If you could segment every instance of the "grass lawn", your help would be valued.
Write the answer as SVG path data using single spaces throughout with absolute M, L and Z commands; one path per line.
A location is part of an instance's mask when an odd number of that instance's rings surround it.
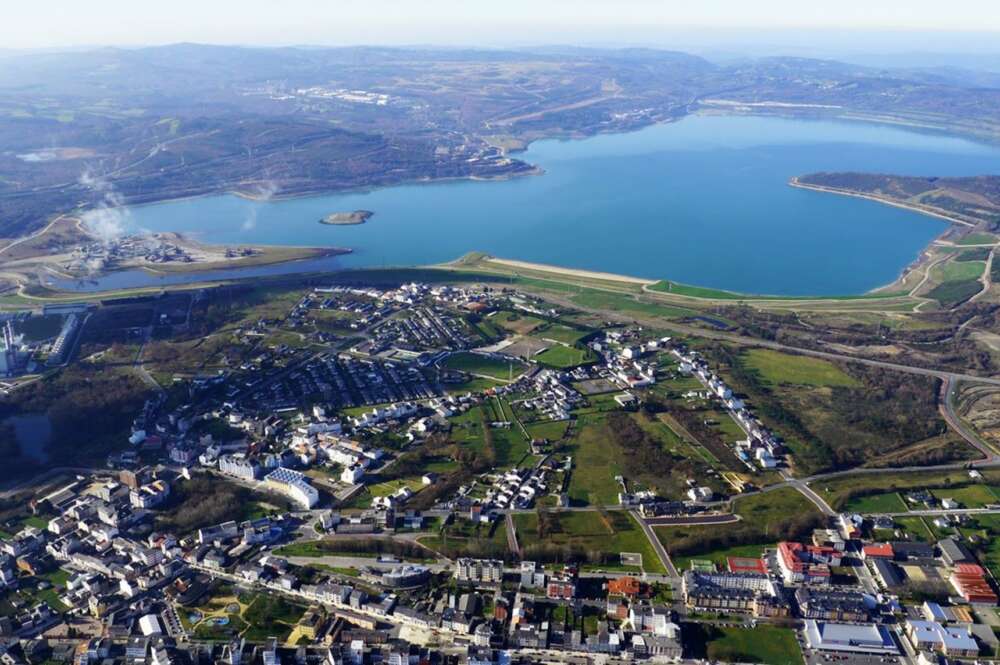
M 393 494 L 400 489 L 407 486 L 411 491 L 416 492 L 423 488 L 421 478 L 415 477 L 413 478 L 397 479 L 371 485 L 367 487 L 372 496 L 377 497 L 387 496 Z
M 749 299 L 780 300 L 850 300 L 895 297 L 899 295 L 898 293 L 886 294 L 872 294 L 832 296 L 785 296 L 748 294 L 696 286 L 666 280 L 662 280 L 650 286 L 650 290 L 695 298 L 700 298 L 716 300 L 745 300 Z
M 573 345 L 577 343 L 593 331 L 587 330 L 583 330 L 575 328 L 562 324 L 554 323 L 550 323 L 534 331 L 533 336 L 562 343 L 562 344 Z
M 863 513 L 894 513 L 907 511 L 908 509 L 905 503 L 895 491 L 871 495 L 856 497 L 847 502 L 844 508 L 845 511 Z
M 462 394 L 470 392 L 474 393 L 483 392 L 496 387 L 503 385 L 503 382 L 491 379 L 473 376 L 467 380 L 459 383 L 450 383 L 442 384 L 448 394 Z
M 940 282 L 955 282 L 978 279 L 983 273 L 985 268 L 985 261 L 949 261 L 935 268 L 934 273 L 935 279 Z
M 573 367 L 588 362 L 592 362 L 595 358 L 594 354 L 591 350 L 565 346 L 558 344 L 544 350 L 532 358 L 541 364 L 556 368 L 564 368 Z
M 468 352 L 463 352 L 450 355 L 442 364 L 447 368 L 496 379 L 503 380 L 520 376 L 525 371 L 525 365 L 519 361 L 495 358 Z
M 1000 503 L 1000 500 L 992 489 L 985 485 L 978 484 L 946 489 L 939 489 L 931 490 L 931 492 L 937 499 L 942 500 L 946 498 L 950 498 L 960 503 L 963 508 L 980 508 L 984 507 L 988 504 Z
M 531 437 L 539 439 L 547 439 L 550 441 L 558 441 L 565 435 L 569 422 L 567 421 L 538 421 L 531 423 L 526 423 L 525 427 Z
M 983 537 L 983 553 L 982 562 L 995 576 L 1000 573 L 1000 515 L 978 515 L 973 519 L 980 530 L 979 535 Z
M 956 242 L 956 244 L 961 245 L 991 244 L 997 242 L 997 237 L 992 234 L 986 233 L 970 233 Z
M 594 290 L 582 290 L 570 298 L 573 302 L 583 307 L 624 312 L 631 312 L 670 319 L 680 319 L 699 315 L 698 310 L 668 305 L 659 305 L 637 300 L 631 294 L 618 294 Z
M 972 485 L 966 470 L 957 470 L 942 472 L 933 471 L 910 473 L 893 472 L 889 469 L 884 473 L 847 475 L 828 480 L 822 480 L 811 483 L 811 488 L 822 496 L 834 509 L 841 509 L 848 501 L 866 493 L 879 494 L 887 490 L 905 493 L 912 489 L 935 488 L 948 488 L 952 492 L 957 488 Z M 1000 472 L 993 470 L 984 470 L 983 474 L 987 483 L 996 481 L 1000 476 Z
M 746 366 L 758 372 L 765 383 L 772 385 L 790 384 L 817 387 L 855 387 L 861 385 L 858 381 L 844 372 L 831 362 L 822 359 L 790 354 L 764 349 L 752 349 L 743 354 Z
M 574 458 L 573 469 L 568 490 L 569 497 L 573 505 L 608 505 L 617 503 L 620 487 L 614 479 L 616 475 L 622 474 L 620 448 L 613 442 L 604 417 L 599 414 L 588 414 L 578 418 L 575 434 L 568 445 L 568 451 Z
M 747 628 L 723 626 L 706 626 L 701 629 L 705 634 L 705 656 L 713 661 L 762 663 L 766 665 L 799 665 L 804 661 L 793 629 L 764 625 L 759 625 L 751 629 Z
M 761 558 L 764 548 L 774 545 L 774 543 L 761 543 L 763 544 L 740 545 L 711 551 L 705 555 L 683 556 L 675 556 L 671 558 L 678 571 L 682 572 L 690 568 L 691 560 L 707 560 L 711 561 L 721 568 L 725 569 L 728 557 Z M 669 533 L 669 528 L 656 527 L 657 534 Z
M 530 556 L 530 547 L 543 544 L 578 547 L 588 551 L 597 551 L 612 555 L 613 560 L 620 552 L 638 553 L 642 555 L 643 564 L 642 569 L 652 573 L 666 573 L 665 568 L 642 530 L 631 515 L 624 511 L 600 512 L 596 511 L 585 511 L 553 513 L 548 514 L 549 530 L 543 535 L 539 534 L 538 515 L 533 513 L 516 514 L 514 518 L 520 545 L 528 550 L 525 556 Z M 603 569 L 640 570 L 635 567 L 622 566 L 616 563 L 596 566 Z
M 926 523 L 922 517 L 916 516 L 914 517 L 898 517 L 894 519 L 898 527 L 910 535 L 916 540 L 924 542 L 932 542 L 936 540 L 935 535 L 928 527 Z

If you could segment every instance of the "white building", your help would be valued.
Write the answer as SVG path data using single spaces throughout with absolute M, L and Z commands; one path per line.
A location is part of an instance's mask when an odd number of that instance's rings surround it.
M 264 480 L 267 485 L 281 492 L 306 509 L 312 508 L 319 500 L 318 492 L 308 481 L 302 473 L 287 468 L 279 467 L 267 475 Z
M 258 472 L 258 468 L 255 462 L 250 461 L 243 454 L 235 454 L 233 455 L 224 455 L 218 458 L 219 468 L 222 473 L 247 481 L 252 481 L 256 479 Z

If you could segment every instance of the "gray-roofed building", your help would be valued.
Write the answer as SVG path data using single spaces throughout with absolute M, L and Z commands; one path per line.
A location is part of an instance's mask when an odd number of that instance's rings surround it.
M 972 554 L 965 545 L 951 538 L 947 538 L 938 542 L 938 547 L 941 553 L 941 557 L 944 562 L 949 565 L 953 565 L 966 562 L 974 561 Z
M 804 633 L 806 641 L 810 648 L 818 650 L 863 653 L 897 654 L 899 650 L 885 626 L 874 624 L 855 625 L 838 623 L 822 622 L 808 619 L 805 622 Z
M 891 589 L 902 585 L 903 580 L 901 574 L 896 566 L 892 562 L 882 559 L 873 559 L 871 561 L 874 574 L 884 588 Z
M 897 560 L 928 560 L 935 558 L 935 549 L 933 545 L 928 543 L 913 541 L 895 541 L 890 543 Z

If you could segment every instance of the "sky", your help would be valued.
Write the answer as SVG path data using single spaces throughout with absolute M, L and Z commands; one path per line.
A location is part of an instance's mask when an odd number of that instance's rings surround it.
M 0 21 L 0 48 L 43 48 L 103 45 L 136 46 L 181 42 L 257 45 L 447 44 L 497 46 L 523 44 L 650 45 L 717 40 L 745 43 L 834 44 L 888 50 L 908 48 L 988 49 L 1000 32 L 1000 0 L 838 0 L 834 2 L 803 0 L 485 0 L 7 0 Z

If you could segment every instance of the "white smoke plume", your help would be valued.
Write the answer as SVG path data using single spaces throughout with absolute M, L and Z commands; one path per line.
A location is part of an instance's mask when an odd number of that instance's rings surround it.
M 79 183 L 99 195 L 99 199 L 93 208 L 81 214 L 82 220 L 87 229 L 101 242 L 107 244 L 133 232 L 134 225 L 131 213 L 125 205 L 124 199 L 115 189 L 112 183 L 103 176 L 97 175 L 88 169 L 83 172 L 79 179 Z
M 263 203 L 268 201 L 277 193 L 279 188 L 275 182 L 269 180 L 256 185 L 250 196 L 254 200 L 255 204 L 250 207 L 246 217 L 241 225 L 241 231 L 246 232 L 253 231 L 256 227 L 259 206 L 255 203 Z

